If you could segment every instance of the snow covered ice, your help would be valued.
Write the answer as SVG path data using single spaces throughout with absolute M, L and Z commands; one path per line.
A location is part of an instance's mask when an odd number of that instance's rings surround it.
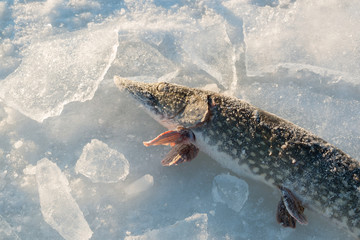
M 73 234 L 88 239 L 173 239 L 188 232 L 193 239 L 279 239 L 283 240 L 338 239 L 353 239 L 347 233 L 309 209 L 304 210 L 310 224 L 293 229 L 280 228 L 275 219 L 276 207 L 280 198 L 279 192 L 250 179 L 229 172 L 203 153 L 191 162 L 172 167 L 162 167 L 160 162 L 169 150 L 166 146 L 146 148 L 141 143 L 160 134 L 164 129 L 141 109 L 137 103 L 115 87 L 113 81 L 115 75 L 145 82 L 166 81 L 194 87 L 211 89 L 246 100 L 255 105 L 291 121 L 323 138 L 359 160 L 360 156 L 360 31 L 359 1 L 265 0 L 198 0 L 194 1 L 172 0 L 113 1 L 101 0 L 51 0 L 13 1 L 7 0 L 0 3 L 0 239 L 74 239 Z M 68 213 L 70 209 L 81 220 L 75 221 Z M 70 218 L 60 222 L 56 216 Z M 60 204 L 54 200 L 56 196 L 63 200 Z M 53 171 L 51 177 L 44 169 Z M 42 198 L 44 191 L 49 198 Z M 53 218 L 47 210 L 53 211 Z
M 56 164 L 45 158 L 37 162 L 36 173 L 36 178 L 38 186 L 40 201 L 41 211 L 44 217 L 44 220 L 52 227 L 63 237 L 68 240 L 73 239 L 88 239 L 92 236 L 92 232 L 79 207 L 71 195 L 68 181 Z
M 108 147 L 108 145 L 94 138 L 91 142 L 84 146 L 82 154 L 77 162 L 75 167 L 75 171 L 80 173 L 89 178 L 93 182 L 113 183 L 125 179 L 129 173 L 129 163 L 123 154 L 118 152 L 115 150 Z

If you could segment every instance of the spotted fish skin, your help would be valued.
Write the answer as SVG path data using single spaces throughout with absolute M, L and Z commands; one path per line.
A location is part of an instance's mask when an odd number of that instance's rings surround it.
M 196 143 L 200 149 L 212 156 L 225 167 L 239 174 L 244 174 L 274 187 L 283 186 L 290 190 L 308 207 L 330 218 L 338 224 L 348 229 L 350 233 L 360 240 L 360 166 L 359 162 L 331 144 L 298 126 L 275 115 L 260 109 L 242 100 L 207 91 L 166 83 L 160 83 L 146 84 L 115 77 L 114 81 L 119 88 L 127 91 L 140 101 L 149 111 L 152 116 L 169 129 L 173 129 L 179 125 L 192 128 L 196 138 Z

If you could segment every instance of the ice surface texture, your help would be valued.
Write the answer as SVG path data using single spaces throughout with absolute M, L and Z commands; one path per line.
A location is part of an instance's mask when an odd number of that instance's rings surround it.
M 96 139 L 94 139 L 84 147 L 81 155 L 79 159 L 76 164 L 75 170 L 80 173 L 89 178 L 94 183 L 100 182 L 107 183 L 113 183 L 117 182 L 121 180 L 125 180 L 129 172 L 129 163 L 123 154 L 115 150 L 108 147 L 108 145 Z
M 142 177 L 129 185 L 125 190 L 126 194 L 130 195 L 128 196 L 133 196 L 145 191 L 152 187 L 154 185 L 154 181 L 153 176 L 149 175 L 151 174 L 147 174 Z
M 45 221 L 61 235 L 64 239 L 69 240 L 77 239 L 82 240 L 88 239 L 92 236 L 92 232 L 79 207 L 74 199 L 71 195 L 68 181 L 56 164 L 45 158 L 37 162 L 36 173 L 36 177 L 40 199 L 41 211 Z
M 75 101 L 85 101 L 91 99 L 104 76 L 111 63 L 115 57 L 118 41 L 116 28 L 112 25 L 108 26 L 104 25 L 93 29 L 91 28 L 70 33 L 61 34 L 50 39 L 33 43 L 25 50 L 23 59 L 19 67 L 3 81 L 0 84 L 0 98 L 8 105 L 16 109 L 25 115 L 35 120 L 40 122 L 49 117 L 55 116 L 60 114 L 65 104 Z
M 20 239 L 12 227 L 0 216 L 0 235 L 2 240 L 20 240 Z
M 201 214 L 197 213 L 183 220 L 177 222 L 173 225 L 169 226 L 159 229 L 151 230 L 142 235 L 138 236 L 129 236 L 124 239 L 126 240 L 151 240 L 155 239 L 160 240 L 179 239 L 198 240 L 204 240 L 208 239 L 207 224 L 208 218 L 206 214 Z

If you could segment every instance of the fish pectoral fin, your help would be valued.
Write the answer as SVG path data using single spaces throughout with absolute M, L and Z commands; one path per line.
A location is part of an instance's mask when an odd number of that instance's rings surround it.
M 169 145 L 173 146 L 181 137 L 181 133 L 178 131 L 174 130 L 170 130 L 163 133 L 162 133 L 152 140 L 145 142 L 142 143 L 146 146 L 146 147 L 154 145 Z
M 195 136 L 191 130 L 190 129 L 179 126 L 176 130 L 170 130 L 162 133 L 152 140 L 143 143 L 146 147 L 154 145 L 169 145 L 173 147 L 177 144 L 185 142 L 194 142 L 195 140 Z
M 305 225 L 309 223 L 308 222 L 304 214 L 304 208 L 300 200 L 288 189 L 284 187 L 280 186 L 279 188 L 281 192 L 282 196 L 282 201 L 284 204 L 288 213 L 297 221 L 301 224 Z
M 170 145 L 172 148 L 162 161 L 162 166 L 167 166 L 176 165 L 181 163 L 190 161 L 196 157 L 199 151 L 199 149 L 192 143 L 195 143 L 195 135 L 190 129 L 179 126 L 176 130 L 167 131 L 159 135 L 155 138 L 147 142 L 142 143 L 147 147 L 153 145 Z
M 288 227 L 295 228 L 296 226 L 296 221 L 290 214 L 287 210 L 285 205 L 283 201 L 283 199 L 281 199 L 278 205 L 277 209 L 276 218 L 278 223 L 284 227 Z
M 200 150 L 193 144 L 188 142 L 184 143 L 176 144 L 161 162 L 163 166 L 166 166 L 177 165 L 183 162 L 188 162 L 195 158 Z

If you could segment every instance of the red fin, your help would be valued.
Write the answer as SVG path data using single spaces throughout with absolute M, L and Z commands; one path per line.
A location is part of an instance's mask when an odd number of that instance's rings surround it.
M 191 130 L 181 127 L 179 127 L 175 130 L 173 130 L 167 131 L 157 136 L 157 137 L 150 141 L 144 142 L 142 143 L 147 147 L 153 145 L 169 145 L 173 147 L 177 144 L 185 142 L 191 142 L 195 141 L 195 137 Z
M 177 165 L 183 162 L 187 162 L 190 161 L 196 157 L 199 151 L 199 150 L 194 144 L 190 143 L 183 143 L 179 144 L 176 144 L 171 150 L 165 157 L 162 161 L 162 165 L 165 166 Z
M 301 201 L 297 199 L 295 195 L 288 189 L 284 187 L 280 186 L 279 188 L 282 194 L 282 200 L 285 206 L 288 213 L 296 220 L 301 224 L 305 225 L 309 223 L 308 222 L 304 214 L 303 215 L 304 210 L 304 206 L 303 208 Z
M 181 139 L 182 135 L 180 132 L 171 130 L 172 131 L 167 131 L 157 136 L 157 137 L 150 141 L 144 142 L 142 143 L 147 147 L 153 145 L 167 145 L 174 146 L 179 139 L 180 137 Z

